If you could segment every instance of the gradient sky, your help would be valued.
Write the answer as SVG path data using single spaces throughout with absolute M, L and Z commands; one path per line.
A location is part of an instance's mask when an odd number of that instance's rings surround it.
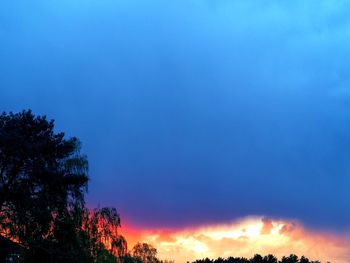
M 350 3 L 346 1 L 301 0 L 297 1 L 161 0 L 47 0 L 25 1 L 1 0 L 0 5 L 0 109 L 6 111 L 17 111 L 30 108 L 37 114 L 44 114 L 56 120 L 57 130 L 82 139 L 84 152 L 89 156 L 91 178 L 87 200 L 90 206 L 115 206 L 120 212 L 123 219 L 136 225 L 147 227 L 180 227 L 228 221 L 251 215 L 296 219 L 313 228 L 341 231 L 350 228 L 350 65 Z

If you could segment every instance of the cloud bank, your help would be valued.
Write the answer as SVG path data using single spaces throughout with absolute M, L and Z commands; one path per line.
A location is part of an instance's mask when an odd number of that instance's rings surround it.
M 190 261 L 207 257 L 212 258 L 227 257 L 233 256 L 250 258 L 257 253 L 262 255 L 273 254 L 279 258 L 283 256 L 287 256 L 293 253 L 300 256 L 304 255 L 313 260 L 317 259 L 325 262 L 346 263 L 350 261 L 350 241 L 348 233 L 338 234 L 310 231 L 297 222 L 285 220 L 277 220 L 258 217 L 253 218 L 247 218 L 228 224 L 211 225 L 199 227 L 195 227 L 182 230 L 135 230 L 128 229 L 123 232 L 130 241 L 129 245 L 131 246 L 136 242 L 146 242 L 154 245 L 157 249 L 159 258 L 163 259 L 174 260 L 178 263 Z

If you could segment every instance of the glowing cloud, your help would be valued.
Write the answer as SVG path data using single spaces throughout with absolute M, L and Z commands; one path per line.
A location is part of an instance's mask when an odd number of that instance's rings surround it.
M 211 258 L 235 256 L 241 256 L 249 258 L 258 253 L 264 255 L 269 254 L 273 254 L 279 257 L 293 253 L 300 256 L 304 255 L 312 259 L 318 259 L 324 262 L 346 263 L 350 262 L 350 240 L 344 236 L 327 233 L 306 230 L 301 224 L 295 222 L 284 220 L 276 220 L 259 217 L 248 218 L 229 224 L 213 225 L 182 230 L 155 230 L 139 231 L 127 229 L 126 233 L 127 239 L 131 246 L 137 241 L 150 243 L 157 248 L 159 258 L 173 260 L 178 263 L 184 262 L 207 257 Z

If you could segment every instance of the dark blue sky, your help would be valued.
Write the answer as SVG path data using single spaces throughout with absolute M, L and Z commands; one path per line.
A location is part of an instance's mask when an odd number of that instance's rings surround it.
M 123 218 L 141 226 L 185 226 L 213 222 L 226 222 L 246 215 L 261 215 L 299 219 L 310 226 L 340 231 L 350 226 L 350 65 L 350 21 L 348 13 L 350 6 L 346 1 L 275 1 L 181 0 L 177 1 L 151 0 L 147 1 L 123 0 L 49 0 L 25 1 L 1 0 L 0 5 L 0 110 L 15 111 L 30 108 L 37 114 L 44 114 L 56 120 L 57 129 L 80 138 L 83 143 L 83 150 L 89 157 L 91 179 L 88 198 L 89 205 L 112 205 L 118 208 Z

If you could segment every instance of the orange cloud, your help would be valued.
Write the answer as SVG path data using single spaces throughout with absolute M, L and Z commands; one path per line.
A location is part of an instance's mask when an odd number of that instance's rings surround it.
M 318 259 L 324 262 L 329 261 L 333 263 L 346 263 L 350 262 L 350 241 L 347 237 L 333 234 L 313 231 L 305 229 L 300 223 L 284 220 L 277 220 L 259 217 L 243 219 L 229 224 L 212 225 L 179 230 L 140 230 L 127 228 L 124 232 L 129 244 L 130 249 L 137 241 L 150 243 L 157 248 L 159 258 L 162 259 L 174 260 L 178 263 L 190 261 L 206 257 L 213 258 L 235 256 L 251 257 L 257 253 L 265 255 L 270 253 L 280 257 L 293 253 L 300 256 L 304 255 L 312 259 Z

